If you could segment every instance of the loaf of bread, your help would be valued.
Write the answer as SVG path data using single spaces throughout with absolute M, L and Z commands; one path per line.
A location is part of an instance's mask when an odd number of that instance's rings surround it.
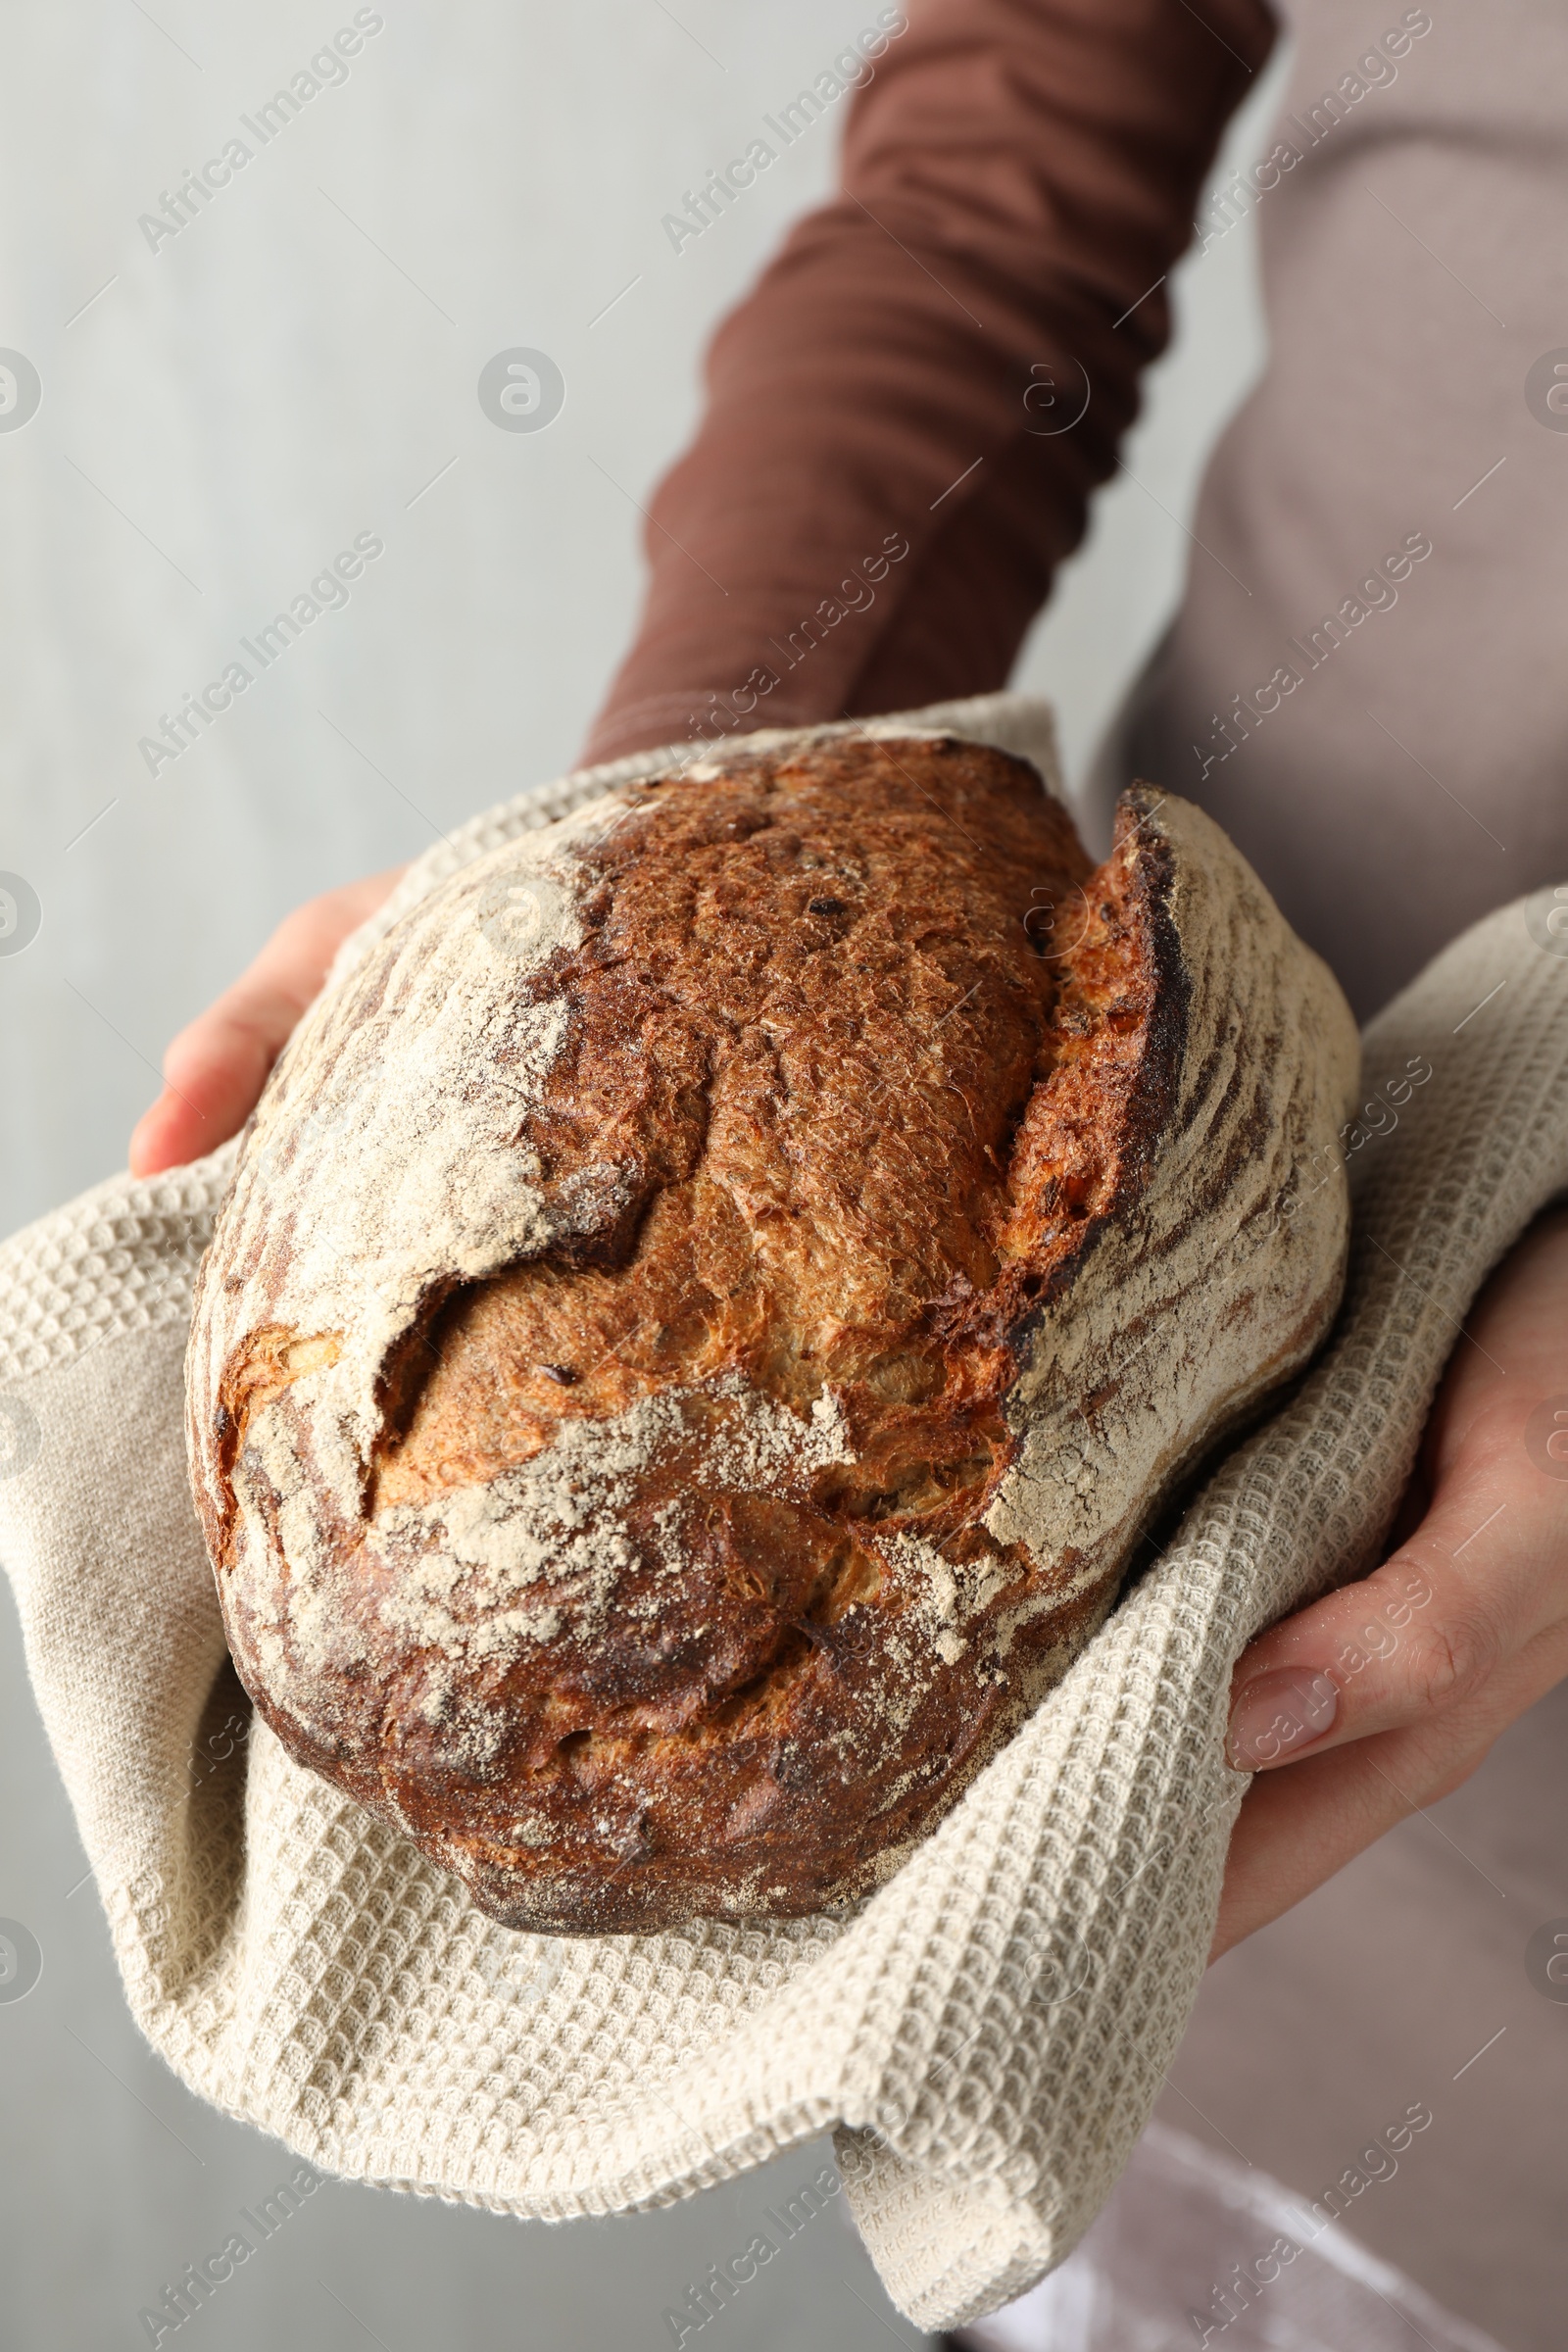
M 1334 1140 L 1357 1080 L 1357 1039 L 1341 994 L 1212 822 L 1145 786 L 1123 797 L 1112 855 L 1099 869 L 1025 761 L 951 738 L 830 734 L 624 788 L 466 865 L 418 901 L 308 1015 L 266 1089 L 201 1274 L 188 1363 L 193 1479 L 237 1670 L 288 1751 L 404 1831 L 508 1925 L 580 1934 L 658 1929 L 686 1917 L 801 1914 L 865 1892 L 935 1824 L 1091 1638 L 1186 1471 L 1309 1357 L 1335 1311 L 1348 1221 Z

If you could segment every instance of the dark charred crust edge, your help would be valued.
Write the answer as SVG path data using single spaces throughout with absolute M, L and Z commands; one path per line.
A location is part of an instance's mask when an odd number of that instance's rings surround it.
M 1129 863 L 1127 898 L 1140 918 L 1150 989 L 1151 1013 L 1146 1046 L 1124 1116 L 1125 1144 L 1115 1188 L 1102 1209 L 1084 1221 L 1076 1249 L 1054 1268 L 1040 1292 L 1005 1336 L 1021 1371 L 1029 1361 L 1037 1336 L 1052 1307 L 1078 1279 L 1105 1232 L 1121 1225 L 1127 1211 L 1146 1192 L 1161 1140 L 1178 1106 L 1181 1075 L 1191 1036 L 1193 982 L 1172 907 L 1177 876 L 1176 858 L 1169 836 L 1154 820 L 1167 796 L 1152 785 L 1136 781 L 1119 795 L 1115 813 L 1112 858 L 1136 835 L 1139 845 Z
M 1145 1192 L 1159 1139 L 1178 1104 L 1180 1076 L 1191 1037 L 1193 982 L 1173 909 L 1177 876 L 1175 853 L 1168 833 L 1154 821 L 1167 797 L 1153 786 L 1136 782 L 1119 797 L 1116 819 L 1116 847 L 1134 831 L 1143 837 L 1132 866 L 1130 891 L 1144 915 L 1152 979 L 1152 1014 L 1146 1054 L 1128 1119 L 1129 1151 L 1112 1207 L 1113 1215 Z

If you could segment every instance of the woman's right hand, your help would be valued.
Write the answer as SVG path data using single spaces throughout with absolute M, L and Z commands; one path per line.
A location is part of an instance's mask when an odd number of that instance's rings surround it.
M 397 866 L 309 901 L 286 917 L 240 978 L 172 1041 L 163 1059 L 164 1091 L 133 1129 L 128 1163 L 133 1174 L 148 1177 L 205 1154 L 238 1131 L 257 1102 L 270 1070 L 302 1014 L 318 992 L 341 941 L 383 903 L 406 868 Z

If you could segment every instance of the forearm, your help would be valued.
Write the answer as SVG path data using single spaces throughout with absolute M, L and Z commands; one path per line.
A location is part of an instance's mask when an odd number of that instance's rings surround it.
M 1091 490 L 1107 475 L 1136 406 L 1138 374 L 1167 340 L 1164 274 L 1187 241 L 1197 195 L 1224 123 L 1275 37 L 1263 0 L 1206 0 L 1203 19 L 1169 0 L 927 0 L 851 105 L 841 196 L 800 224 L 752 295 L 719 330 L 709 359 L 709 406 L 696 443 L 658 490 L 647 539 L 652 580 L 639 633 L 590 739 L 592 758 L 747 724 L 793 723 L 999 685 L 1058 564 L 1081 538 Z M 1048 369 L 1058 408 L 1023 404 Z M 1031 429 L 1073 414 L 1087 389 L 1087 412 L 1064 433 Z

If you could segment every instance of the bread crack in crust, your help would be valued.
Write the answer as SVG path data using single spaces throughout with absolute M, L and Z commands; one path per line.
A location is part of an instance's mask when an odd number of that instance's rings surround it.
M 509 1924 L 582 1933 L 652 1929 L 683 1917 L 798 1914 L 864 1892 L 936 1824 L 1101 1623 L 1142 1532 L 1197 1456 L 1303 1361 L 1327 1325 L 1344 1268 L 1343 1186 L 1282 1215 L 1292 1169 L 1334 1130 L 1355 1077 L 1354 1032 L 1337 991 L 1208 820 L 1146 787 L 1123 798 L 1112 856 L 1097 869 L 1026 762 L 969 743 L 832 733 L 631 788 L 480 858 L 423 896 L 311 1014 L 268 1088 L 203 1274 L 189 1365 L 193 1472 L 236 1664 L 289 1751 L 408 1832 Z

